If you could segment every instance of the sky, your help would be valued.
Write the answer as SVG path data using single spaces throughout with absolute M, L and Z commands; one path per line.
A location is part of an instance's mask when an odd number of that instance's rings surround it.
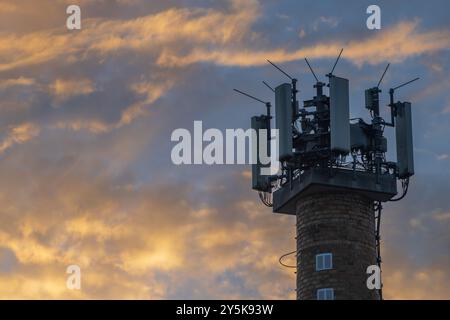
M 409 193 L 403 201 L 384 204 L 382 227 L 383 293 L 386 299 L 450 299 L 450 54 L 449 1 L 410 1 L 186 0 L 39 0 L 0 0 L 0 208 L 0 299 L 295 299 L 295 273 L 277 264 L 280 256 L 295 249 L 295 217 L 271 213 L 251 189 L 249 165 L 174 165 L 171 160 L 171 132 L 179 127 L 192 130 L 194 120 L 202 120 L 204 128 L 249 128 L 250 117 L 265 112 L 264 107 L 232 92 L 234 87 L 273 101 L 271 92 L 261 84 L 262 79 L 274 86 L 286 82 L 286 78 L 265 62 L 270 58 L 299 79 L 301 100 L 311 99 L 313 79 L 303 59 L 307 56 L 320 78 L 324 80 L 341 48 L 345 49 L 334 74 L 350 79 L 351 116 L 370 119 L 364 107 L 364 89 L 375 86 L 387 63 L 392 65 L 382 84 L 382 113 L 387 116 L 388 89 L 418 76 L 422 79 L 398 91 L 397 98 L 413 103 L 415 175 L 411 180 Z M 81 6 L 82 30 L 66 30 L 66 8 L 70 3 Z M 366 8 L 373 3 L 381 7 L 381 30 L 368 30 Z M 68 290 L 66 268 L 74 264 L 81 267 L 81 290 Z M 386 130 L 390 139 L 388 157 L 396 161 L 391 129 Z

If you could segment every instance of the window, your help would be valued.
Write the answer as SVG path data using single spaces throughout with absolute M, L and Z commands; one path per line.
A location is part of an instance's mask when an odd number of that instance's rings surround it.
M 334 289 L 332 288 L 323 288 L 317 290 L 317 300 L 334 300 Z
M 316 271 L 326 270 L 334 268 L 333 267 L 332 258 L 332 254 L 330 253 L 325 253 L 321 254 L 317 254 L 316 257 Z

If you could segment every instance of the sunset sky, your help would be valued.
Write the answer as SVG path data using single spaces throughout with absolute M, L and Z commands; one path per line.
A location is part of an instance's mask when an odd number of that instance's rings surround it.
M 277 264 L 279 256 L 295 249 L 295 217 L 272 214 L 251 189 L 249 165 L 177 166 L 171 163 L 171 132 L 178 128 L 192 129 L 194 120 L 202 120 L 204 128 L 249 128 L 250 117 L 264 112 L 264 107 L 232 92 L 235 87 L 272 100 L 271 92 L 261 84 L 262 79 L 275 86 L 287 80 L 265 61 L 269 58 L 300 79 L 300 101 L 312 98 L 313 78 L 302 58 L 307 57 L 323 81 L 341 47 L 345 50 L 334 74 L 350 79 L 351 117 L 370 118 L 364 107 L 364 89 L 375 86 L 388 61 L 392 65 L 383 82 L 382 111 L 387 114 L 387 89 L 419 76 L 421 80 L 399 90 L 396 98 L 413 103 L 414 138 L 416 174 L 411 180 L 409 193 L 403 201 L 384 204 L 382 234 L 384 298 L 389 299 L 450 299 L 450 18 L 450 2 L 443 0 L 413 1 L 183 0 L 0 0 L 0 298 L 63 299 L 225 299 L 234 298 L 295 299 L 295 274 Z M 69 31 L 66 27 L 66 6 L 78 3 L 82 14 L 82 30 Z M 382 8 L 382 30 L 366 29 L 366 7 L 376 3 Z M 80 291 L 66 289 L 66 267 L 73 264 L 81 266 L 82 286 Z M 395 162 L 392 129 L 386 129 L 390 141 L 388 157 Z

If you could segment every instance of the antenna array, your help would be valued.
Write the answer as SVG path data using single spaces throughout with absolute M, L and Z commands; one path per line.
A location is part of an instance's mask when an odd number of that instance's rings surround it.
M 297 100 L 297 79 L 269 59 L 267 62 L 289 79 L 290 83 L 282 84 L 274 88 L 265 81 L 261 82 L 275 95 L 275 128 L 279 130 L 279 148 L 280 174 L 272 176 L 262 176 L 258 173 L 261 168 L 259 163 L 254 165 L 253 188 L 261 193 L 261 198 L 265 204 L 272 205 L 271 198 L 264 194 L 271 194 L 300 180 L 312 170 L 325 170 L 325 180 L 330 179 L 333 172 L 351 172 L 353 177 L 363 173 L 374 179 L 374 188 L 385 180 L 389 182 L 388 190 L 380 195 L 373 194 L 374 200 L 386 201 L 394 198 L 397 189 L 392 184 L 393 179 L 401 179 L 406 194 L 409 177 L 414 174 L 412 155 L 412 132 L 410 103 L 393 101 L 395 91 L 419 79 L 419 77 L 389 89 L 391 116 L 390 122 L 385 121 L 380 115 L 379 97 L 381 84 L 390 67 L 388 63 L 375 87 L 365 90 L 365 106 L 370 112 L 372 120 L 368 123 L 358 117 L 356 124 L 349 122 L 349 85 L 347 79 L 335 76 L 334 72 L 343 52 L 342 48 L 332 66 L 331 71 L 327 74 L 328 84 L 322 83 L 307 58 L 304 59 L 316 82 L 314 86 L 316 93 L 313 99 L 303 101 L 302 108 Z M 253 129 L 270 129 L 271 123 L 270 103 L 240 90 L 233 90 L 267 106 L 267 114 L 252 118 Z M 397 162 L 386 161 L 387 141 L 383 134 L 385 126 L 396 127 L 397 145 Z M 284 208 L 285 203 L 277 204 L 277 197 L 274 193 L 274 211 L 290 210 Z M 324 94 L 325 85 L 329 88 L 329 95 Z M 270 135 L 266 141 L 270 146 Z

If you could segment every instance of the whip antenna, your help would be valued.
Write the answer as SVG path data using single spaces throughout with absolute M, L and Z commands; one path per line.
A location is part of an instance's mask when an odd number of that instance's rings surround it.
M 262 103 L 266 105 L 269 102 L 266 102 L 249 94 L 244 92 L 237 89 L 232 89 L 235 91 L 239 93 L 252 99 Z
M 392 90 L 396 90 L 413 82 L 420 79 L 419 77 L 416 78 L 400 85 L 396 87 L 392 88 Z
M 390 66 L 390 64 L 389 62 L 385 69 L 377 85 L 377 89 L 379 87 L 387 71 Z
M 273 92 L 275 92 L 275 91 L 267 82 L 263 81 L 262 82 L 263 84 Z
M 331 71 L 329 74 L 331 76 L 333 73 L 338 62 L 339 62 L 341 55 L 343 51 L 343 48 L 342 48 L 337 58 Z
M 307 59 L 308 58 L 304 58 L 310 70 L 317 82 L 319 82 L 319 80 L 316 75 L 309 62 Z
M 266 61 L 268 62 L 274 67 L 289 78 L 291 80 L 293 80 L 293 78 L 287 73 L 275 64 L 269 60 Z

